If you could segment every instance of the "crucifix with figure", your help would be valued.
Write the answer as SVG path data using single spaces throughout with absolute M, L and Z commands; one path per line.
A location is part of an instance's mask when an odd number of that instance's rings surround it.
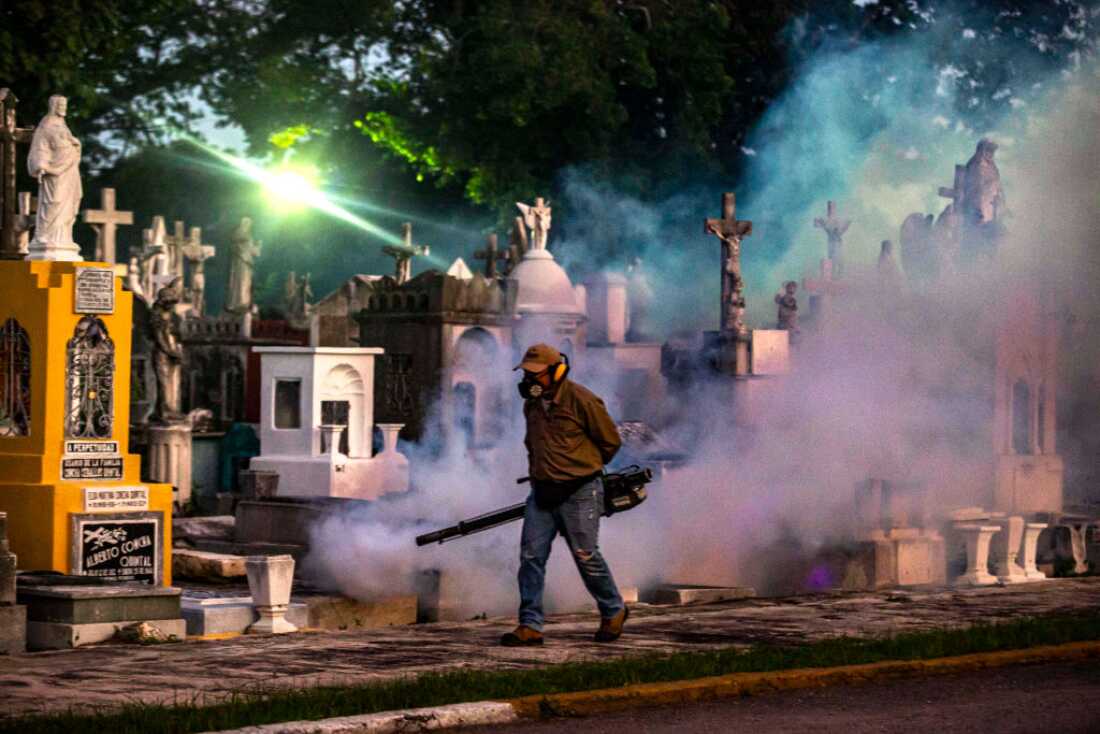
M 206 260 L 211 258 L 217 253 L 214 246 L 203 244 L 201 227 L 191 227 L 190 232 L 190 237 L 182 250 L 182 254 L 190 264 L 190 299 L 195 313 L 201 317 L 204 313 L 204 301 L 205 279 L 204 268 Z
M 485 261 L 484 275 L 488 278 L 496 278 L 498 274 L 497 261 L 504 262 L 509 261 L 509 253 L 498 251 L 498 237 L 496 233 L 488 234 L 485 249 L 475 251 L 474 258 Z
M 26 253 L 20 251 L 19 245 L 21 234 L 26 228 L 21 229 L 20 214 L 17 204 L 17 186 L 16 171 L 17 144 L 29 145 L 33 136 L 34 128 L 17 128 L 16 115 L 17 97 L 6 87 L 0 90 L 0 259 L 23 260 Z
M 412 242 L 412 224 L 406 221 L 403 225 L 403 244 L 399 247 L 387 245 L 383 247 L 383 252 L 395 259 L 395 273 L 394 277 L 398 285 L 408 282 L 411 278 L 411 261 L 414 256 L 427 256 L 430 252 L 430 248 L 426 245 L 417 245 Z
M 704 233 L 716 235 L 722 243 L 722 275 L 720 325 L 721 331 L 733 331 L 739 337 L 747 337 L 748 329 L 744 322 L 745 302 L 743 292 L 743 281 L 741 275 L 740 250 L 742 237 L 752 235 L 752 221 L 736 219 L 735 193 L 727 192 L 722 194 L 722 217 L 718 219 L 712 218 L 706 219 L 704 223 Z
M 838 218 L 836 214 L 836 202 L 829 200 L 827 204 L 827 214 L 825 218 L 817 217 L 814 221 L 814 227 L 823 229 L 827 235 L 828 241 L 827 257 L 833 264 L 833 271 L 838 275 L 843 274 L 843 236 L 850 225 L 851 220 Z
M 133 225 L 133 212 L 116 210 L 116 192 L 114 188 L 102 188 L 101 193 L 101 209 L 97 210 L 86 209 L 83 213 L 83 222 L 92 225 L 96 232 L 95 261 L 116 264 L 116 233 L 118 225 Z

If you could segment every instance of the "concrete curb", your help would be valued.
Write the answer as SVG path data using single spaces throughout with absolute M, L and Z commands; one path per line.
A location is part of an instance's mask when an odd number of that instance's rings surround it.
M 584 716 L 639 707 L 708 701 L 722 698 L 845 684 L 870 682 L 876 680 L 925 674 L 948 674 L 1016 664 L 1100 658 L 1100 640 L 1053 646 L 916 661 L 894 661 L 837 667 L 800 669 L 755 673 L 740 673 L 694 680 L 634 685 L 611 689 L 526 697 L 509 701 L 521 718 L 539 718 L 547 716 Z
M 1017 664 L 1100 659 L 1100 640 L 1060 645 L 914 661 L 895 661 L 824 668 L 810 668 L 754 673 L 739 673 L 692 680 L 630 685 L 611 689 L 533 696 L 498 702 L 488 701 L 374 714 L 258 726 L 207 734 L 387 734 L 391 732 L 416 732 L 481 725 L 502 725 L 522 720 L 564 716 L 587 716 L 633 708 L 707 701 L 773 692 L 868 682 L 919 675 L 958 673 Z
M 256 726 L 208 734 L 387 734 L 399 732 L 418 732 L 483 725 L 500 725 L 518 722 L 519 718 L 512 704 L 507 702 L 476 702 L 355 716 L 333 718 L 315 721 L 302 721 Z

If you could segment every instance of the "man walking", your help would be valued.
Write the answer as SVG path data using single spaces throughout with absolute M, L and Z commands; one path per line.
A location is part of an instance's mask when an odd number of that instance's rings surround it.
M 542 645 L 544 616 L 542 604 L 546 565 L 555 536 L 559 533 L 565 538 L 585 586 L 596 602 L 602 619 L 594 640 L 605 643 L 618 639 L 629 613 L 598 547 L 599 523 L 603 508 L 603 467 L 619 450 L 622 440 L 601 399 L 588 389 L 567 379 L 569 368 L 568 359 L 550 345 L 537 344 L 528 349 L 518 369 L 525 371 L 519 390 L 523 397 L 531 490 L 523 523 L 518 581 L 520 594 L 519 627 L 501 637 L 502 646 Z

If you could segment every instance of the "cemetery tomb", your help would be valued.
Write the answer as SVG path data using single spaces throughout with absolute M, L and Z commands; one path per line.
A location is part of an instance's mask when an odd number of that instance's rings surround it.
M 10 544 L 22 567 L 156 585 L 170 584 L 172 487 L 140 482 L 140 457 L 128 453 L 132 297 L 111 268 L 89 263 L 44 261 L 0 261 L 0 349 L 3 353 L 0 400 L 0 511 L 9 513 Z

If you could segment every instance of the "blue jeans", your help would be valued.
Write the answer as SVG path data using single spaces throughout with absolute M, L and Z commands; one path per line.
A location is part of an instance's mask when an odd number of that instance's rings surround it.
M 577 490 L 570 498 L 553 510 L 542 510 L 535 502 L 533 493 L 528 497 L 522 532 L 520 561 L 518 580 L 520 594 L 519 623 L 532 629 L 541 631 L 544 622 L 543 597 L 546 564 L 551 552 L 552 542 L 558 532 L 565 538 L 585 586 L 596 602 L 602 617 L 611 619 L 625 607 L 607 564 L 598 549 L 598 533 L 603 501 L 603 480 L 597 477 Z

